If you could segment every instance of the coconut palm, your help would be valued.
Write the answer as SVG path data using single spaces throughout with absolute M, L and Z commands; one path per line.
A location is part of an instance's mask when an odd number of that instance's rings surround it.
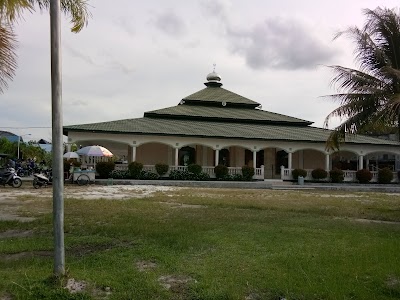
M 345 141 L 346 134 L 378 132 L 394 126 L 400 128 L 400 16 L 394 9 L 378 8 L 374 10 L 365 9 L 366 21 L 363 28 L 351 27 L 335 36 L 347 35 L 356 43 L 355 56 L 360 70 L 334 65 L 329 67 L 335 72 L 331 83 L 337 88 L 338 93 L 327 96 L 336 101 L 341 105 L 331 112 L 325 119 L 325 127 L 333 117 L 339 117 L 344 120 L 333 132 L 327 142 L 327 148 L 338 149 L 341 142 Z
M 17 57 L 16 53 L 17 39 L 12 26 L 20 19 L 25 11 L 34 12 L 36 7 L 38 7 L 40 11 L 48 10 L 50 6 L 50 0 L 0 0 L 0 93 L 2 93 L 7 86 L 7 82 L 13 79 L 17 65 Z M 61 10 L 70 17 L 72 25 L 71 31 L 76 33 L 80 31 L 87 23 L 90 13 L 88 10 L 88 5 L 86 0 L 61 0 Z

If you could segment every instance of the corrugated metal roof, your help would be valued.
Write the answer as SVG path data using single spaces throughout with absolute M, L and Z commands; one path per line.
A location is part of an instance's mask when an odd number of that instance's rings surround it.
M 169 117 L 174 118 L 174 117 L 191 119 L 200 118 L 205 121 L 210 120 L 232 121 L 239 122 L 244 121 L 250 123 L 288 123 L 302 125 L 304 126 L 312 124 L 312 122 L 284 115 L 252 108 L 238 108 L 226 106 L 216 107 L 184 104 L 172 107 L 151 111 L 144 114 L 145 117 Z
M 198 102 L 196 101 L 209 102 L 215 102 L 219 103 L 226 102 L 229 106 L 229 104 L 244 105 L 248 105 L 254 107 L 261 105 L 254 101 L 249 99 L 227 90 L 221 87 L 207 87 L 182 99 L 185 101 L 191 101 Z
M 227 138 L 236 139 L 278 140 L 283 141 L 292 141 L 321 142 L 325 143 L 331 131 L 326 129 L 306 126 L 292 126 L 276 125 L 215 122 L 192 120 L 184 120 L 148 118 L 129 119 L 107 122 L 87 124 L 64 126 L 64 134 L 73 131 L 86 131 L 108 133 L 121 133 L 138 134 L 161 135 L 203 137 Z M 384 140 L 367 136 L 357 135 L 351 137 L 345 142 L 356 144 L 400 145 L 400 143 L 394 141 Z

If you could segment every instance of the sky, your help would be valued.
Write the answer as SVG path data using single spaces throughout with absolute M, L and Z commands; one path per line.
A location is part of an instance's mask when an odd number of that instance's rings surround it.
M 91 17 L 87 26 L 79 34 L 72 33 L 68 17 L 63 14 L 61 23 L 63 124 L 67 125 L 99 122 L 142 117 L 144 112 L 177 105 L 181 99 L 204 88 L 207 74 L 213 71 L 214 63 L 216 72 L 221 75 L 224 88 L 260 103 L 265 110 L 312 121 L 316 127 L 323 127 L 325 118 L 338 104 L 324 96 L 336 93 L 335 87 L 330 84 L 333 74 L 327 66 L 334 65 L 357 67 L 354 57 L 354 43 L 344 36 L 334 40 L 335 34 L 352 26 L 362 27 L 365 21 L 363 9 L 380 7 L 399 8 L 399 0 L 355 0 L 351 1 L 289 0 L 272 1 L 258 0 L 149 0 L 145 1 L 129 0 L 108 1 L 100 0 L 89 0 Z M 15 76 L 9 87 L 0 97 L 0 130 L 10 131 L 28 140 L 51 139 L 50 27 L 49 12 L 25 13 L 15 28 L 18 38 L 18 68 Z M 332 120 L 329 129 L 338 124 L 339 120 Z

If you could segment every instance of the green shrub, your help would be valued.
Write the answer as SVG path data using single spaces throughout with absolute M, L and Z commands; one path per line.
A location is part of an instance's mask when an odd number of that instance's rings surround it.
M 252 167 L 247 166 L 243 166 L 242 169 L 242 175 L 244 180 L 248 181 L 252 180 L 252 179 L 255 174 L 255 169 Z
M 189 165 L 188 166 L 188 172 L 189 172 L 193 173 L 197 175 L 201 173 L 202 171 L 202 166 L 201 166 L 197 164 L 191 164 Z
M 167 164 L 159 163 L 158 162 L 155 166 L 156 171 L 159 176 L 163 176 L 164 175 L 168 172 L 169 168 L 169 165 Z
M 115 163 L 113 162 L 98 162 L 96 165 L 96 172 L 98 173 L 100 178 L 108 178 L 111 171 L 113 171 L 115 167 Z
M 155 173 L 148 171 L 142 170 L 139 175 L 138 179 L 143 180 L 157 180 L 159 177 L 159 175 Z
M 69 171 L 71 164 L 75 167 L 79 167 L 81 166 L 81 162 L 79 162 L 75 159 L 70 159 L 66 160 L 66 158 L 63 162 L 64 166 L 64 172 L 69 172 Z
M 227 176 L 228 174 L 228 167 L 223 165 L 217 165 L 214 169 L 215 175 L 217 179 L 221 179 Z
M 331 170 L 330 169 L 329 176 L 330 174 L 330 179 L 332 183 L 340 183 L 344 181 L 344 173 L 341 169 L 335 168 Z
M 325 170 L 321 168 L 316 168 L 318 169 L 314 169 L 311 174 L 313 178 L 313 179 L 318 180 L 324 179 L 327 178 L 328 174 L 329 173 Z
M 196 180 L 196 175 L 193 173 L 186 171 L 187 170 L 182 171 L 176 170 L 174 170 L 170 172 L 169 178 L 170 178 L 174 180 Z
M 307 175 L 307 171 L 303 169 L 301 169 L 297 168 L 299 169 L 294 169 L 292 172 L 292 176 L 294 180 L 297 180 L 299 176 L 301 176 L 305 178 Z
M 356 178 L 359 182 L 360 183 L 364 184 L 370 182 L 373 176 L 371 172 L 367 169 L 361 169 L 356 172 Z
M 127 179 L 131 176 L 130 175 L 129 171 L 118 170 L 114 170 L 109 173 L 109 177 L 115 179 Z
M 380 170 L 379 169 L 378 176 L 378 183 L 385 184 L 391 183 L 391 182 L 393 179 L 393 171 L 388 168 L 384 168 Z
M 196 180 L 201 181 L 206 181 L 210 180 L 210 178 L 209 174 L 202 172 L 200 172 L 200 173 L 196 175 Z
M 235 174 L 232 176 L 232 180 L 235 181 L 243 181 L 245 180 L 242 174 Z
M 143 168 L 143 164 L 135 161 L 128 164 L 128 168 L 130 175 L 130 177 L 134 179 L 138 179 Z

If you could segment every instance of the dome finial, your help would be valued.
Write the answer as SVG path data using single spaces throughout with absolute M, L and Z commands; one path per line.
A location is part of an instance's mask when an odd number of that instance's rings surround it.
M 208 87 L 218 87 L 222 86 L 221 80 L 221 76 L 217 73 L 215 72 L 216 64 L 215 62 L 213 65 L 213 72 L 209 73 L 206 78 L 207 80 L 208 81 L 204 84 Z

